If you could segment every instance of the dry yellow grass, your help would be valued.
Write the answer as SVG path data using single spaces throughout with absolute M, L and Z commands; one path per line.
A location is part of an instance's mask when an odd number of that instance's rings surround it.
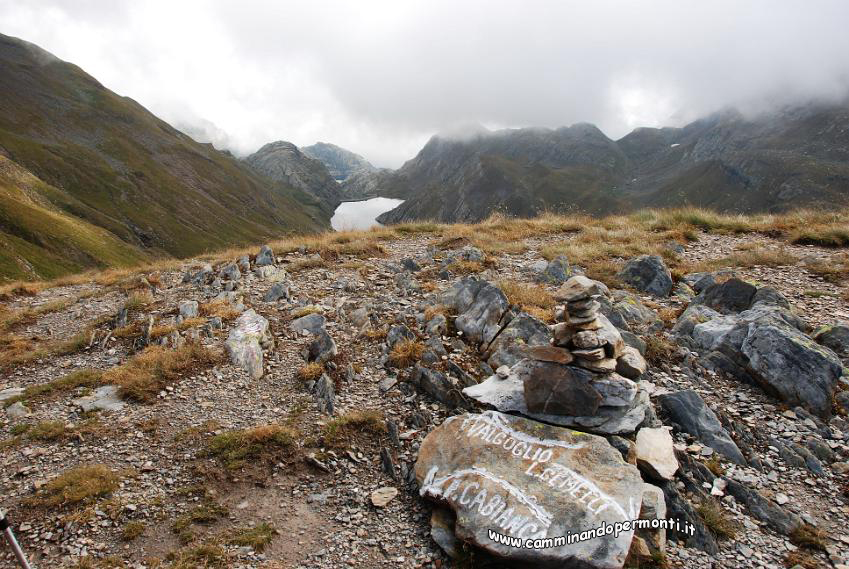
M 241 313 L 233 307 L 233 305 L 224 300 L 218 300 L 204 303 L 199 306 L 199 313 L 206 317 L 218 317 L 225 321 L 235 320 Z
M 185 374 L 212 366 L 223 360 L 223 355 L 198 343 L 190 342 L 175 350 L 160 346 L 150 346 L 120 366 L 109 370 L 103 376 L 103 382 L 120 385 L 122 396 L 128 399 L 146 402 L 152 401 L 167 384 L 177 381 Z
M 565 215 L 546 213 L 532 219 L 509 218 L 496 213 L 480 223 L 450 225 L 425 221 L 359 231 L 329 232 L 317 235 L 291 236 L 270 243 L 277 254 L 284 254 L 304 249 L 309 253 L 318 253 L 324 260 L 347 256 L 367 258 L 384 255 L 382 241 L 427 235 L 442 239 L 467 238 L 469 243 L 494 254 L 521 252 L 526 238 L 558 235 L 569 237 L 564 242 L 545 249 L 548 257 L 565 253 L 571 262 L 587 267 L 589 275 L 597 278 L 615 273 L 616 263 L 627 257 L 650 252 L 664 253 L 662 244 L 671 240 L 683 241 L 695 238 L 699 232 L 726 234 L 756 233 L 780 239 L 788 243 L 817 245 L 829 247 L 849 247 L 849 211 L 828 212 L 805 210 L 782 214 L 739 215 L 721 214 L 691 206 L 665 210 L 642 210 L 629 214 L 594 218 L 579 214 Z M 137 275 L 146 274 L 149 283 L 153 272 L 175 270 L 186 261 L 164 259 L 136 267 L 87 272 L 47 282 L 41 281 L 26 284 L 34 290 L 91 283 L 107 286 L 118 285 Z M 228 249 L 201 256 L 199 260 L 224 261 L 255 253 L 258 245 Z M 11 283 L 0 289 L 0 298 L 23 286 L 19 283 Z M 308 267 L 300 261 L 289 265 L 289 269 L 302 270 Z
M 76 467 L 68 470 L 50 481 L 33 496 L 24 500 L 28 505 L 39 507 L 57 507 L 89 503 L 97 498 L 108 494 L 117 489 L 120 481 L 120 475 L 102 464 L 93 464 Z
M 394 366 L 400 368 L 405 368 L 411 366 L 419 360 L 424 352 L 425 346 L 421 341 L 405 339 L 397 342 L 393 347 L 389 355 L 389 362 Z
M 307 364 L 299 369 L 296 373 L 297 378 L 302 381 L 315 381 L 319 379 L 324 372 L 324 367 L 321 363 L 313 362 Z
M 254 461 L 268 459 L 279 460 L 293 451 L 297 445 L 298 433 L 295 429 L 275 424 L 268 424 L 245 429 L 231 431 L 217 435 L 210 440 L 209 447 L 209 453 L 221 461 L 227 469 L 236 469 L 241 467 L 249 460 Z
M 386 428 L 382 411 L 376 410 L 360 410 L 350 412 L 331 421 L 323 428 L 322 437 L 328 446 L 335 447 L 344 446 L 359 434 L 378 435 L 385 433 Z

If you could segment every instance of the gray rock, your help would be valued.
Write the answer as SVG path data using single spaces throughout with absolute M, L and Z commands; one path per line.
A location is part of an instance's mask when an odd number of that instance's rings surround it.
M 213 270 L 211 264 L 207 263 L 198 271 L 190 278 L 192 284 L 199 285 L 205 284 L 213 275 Z
M 839 322 L 834 324 L 823 326 L 814 333 L 814 339 L 819 343 L 829 348 L 838 354 L 845 356 L 849 356 L 849 322 Z
M 387 334 L 386 341 L 387 345 L 390 350 L 399 342 L 403 340 L 416 340 L 416 336 L 405 324 L 399 324 L 392 327 Z
M 273 282 L 279 282 L 285 280 L 287 276 L 286 271 L 273 265 L 264 265 L 262 266 L 258 266 L 253 270 L 256 277 L 262 280 Z
M 495 338 L 484 353 L 484 358 L 491 367 L 495 368 L 505 365 L 510 366 L 528 356 L 528 348 L 536 346 L 549 346 L 551 338 L 551 331 L 545 323 L 525 313 L 521 313 L 510 321 Z
M 672 333 L 677 337 L 688 336 L 692 336 L 695 326 L 720 317 L 719 313 L 701 304 L 690 304 L 684 312 L 679 317 L 672 329 Z
M 311 313 L 296 319 L 290 323 L 290 328 L 297 333 L 302 333 L 303 331 L 307 331 L 311 334 L 316 335 L 324 331 L 326 320 L 322 314 L 316 313 Z
M 420 265 L 412 258 L 403 258 L 400 262 L 402 268 L 407 271 L 412 272 L 416 272 L 421 269 Z
M 317 407 L 320 413 L 334 414 L 335 394 L 334 384 L 326 374 L 322 374 L 313 388 Z
M 308 349 L 308 361 L 322 363 L 329 361 L 337 355 L 337 347 L 335 342 L 328 332 L 322 329 L 310 345 Z
M 791 307 L 789 301 L 778 291 L 770 287 L 760 287 L 752 298 L 751 306 L 753 307 L 758 304 L 775 306 L 789 310 Z
M 354 327 L 361 329 L 367 325 L 370 321 L 369 309 L 362 307 L 354 310 L 349 314 L 350 321 Z
M 634 348 L 638 350 L 641 355 L 645 356 L 647 345 L 645 341 L 641 338 L 635 334 L 629 331 L 620 329 L 620 334 L 622 338 L 626 345 Z
M 752 284 L 737 278 L 732 278 L 722 283 L 709 286 L 702 291 L 696 301 L 701 303 L 723 314 L 738 313 L 751 307 L 757 288 Z
M 664 326 L 656 312 L 643 304 L 639 297 L 629 292 L 621 290 L 613 290 L 610 298 L 598 297 L 601 304 L 601 313 L 606 316 L 615 327 L 621 330 L 637 331 L 643 333 L 659 330 Z
M 460 383 L 458 379 L 448 376 L 440 372 L 417 364 L 414 369 L 411 380 L 414 385 L 421 391 L 427 394 L 434 399 L 447 405 L 451 408 L 464 407 L 468 407 L 468 404 L 461 391 L 463 387 Z
M 750 369 L 763 384 L 789 403 L 802 406 L 818 416 L 828 418 L 831 413 L 831 400 L 837 382 L 843 371 L 841 362 L 832 351 L 815 343 L 811 338 L 788 326 L 765 325 L 761 326 L 750 326 L 750 331 L 740 350 L 748 357 Z
M 446 332 L 447 328 L 447 318 L 442 314 L 436 314 L 426 324 L 425 329 L 427 334 L 433 336 L 433 335 L 440 336 Z
M 679 467 L 675 454 L 672 438 L 668 427 L 652 428 L 643 427 L 637 432 L 636 443 L 636 451 L 637 465 L 652 478 L 659 480 L 671 480 Z
M 276 302 L 282 299 L 289 299 L 289 286 L 287 283 L 279 282 L 272 285 L 265 294 L 263 298 L 264 302 Z
M 31 414 L 30 409 L 24 405 L 21 401 L 18 401 L 7 407 L 5 411 L 7 415 L 10 419 L 17 419 L 22 418 Z
M 662 407 L 669 417 L 671 422 L 681 430 L 695 436 L 703 443 L 736 464 L 747 465 L 746 461 L 738 447 L 724 428 L 716 415 L 707 405 L 699 394 L 691 390 L 686 390 L 668 394 L 660 395 L 658 399 Z
M 13 387 L 1 390 L 0 391 L 0 402 L 6 401 L 8 399 L 22 395 L 24 392 L 24 388 L 20 387 Z
M 512 563 L 522 563 L 535 567 L 576 567 L 606 569 L 623 566 L 634 531 L 612 534 L 558 547 L 537 550 L 504 546 L 490 539 L 487 531 L 491 529 L 511 535 L 529 538 L 541 538 L 565 535 L 576 528 L 590 528 L 636 518 L 639 514 L 643 483 L 635 467 L 623 462 L 618 452 L 602 438 L 539 423 L 521 418 L 491 411 L 483 413 L 450 417 L 428 435 L 420 447 L 415 470 L 421 496 L 449 506 L 456 513 L 455 532 L 461 539 Z
M 542 272 L 536 276 L 536 280 L 541 283 L 558 285 L 563 283 L 573 276 L 573 272 L 566 257 L 561 255 L 550 261 Z
M 660 256 L 654 255 L 643 255 L 628 261 L 618 275 L 619 279 L 632 286 L 639 291 L 661 297 L 669 296 L 673 285 L 671 274 Z
M 634 380 L 638 379 L 647 370 L 647 364 L 645 360 L 638 350 L 632 347 L 627 346 L 617 360 L 616 367 L 616 372 L 621 375 L 629 379 Z
M 524 394 L 524 384 L 517 373 L 512 372 L 506 379 L 494 374 L 479 384 L 463 389 L 463 394 L 483 404 L 504 412 L 517 412 L 528 417 L 551 424 L 570 427 L 601 434 L 623 434 L 632 433 L 645 419 L 650 406 L 648 393 L 639 386 L 631 404 L 627 406 L 599 406 L 595 414 L 591 416 L 575 416 L 533 413 L 528 411 Z M 521 362 L 515 366 L 513 371 L 524 372 L 515 369 Z
M 276 261 L 272 249 L 267 245 L 263 245 L 260 250 L 256 257 L 255 262 L 255 266 L 259 267 L 263 266 L 274 265 Z
M 662 485 L 667 511 L 667 515 L 671 518 L 692 524 L 695 529 L 694 534 L 671 532 L 667 537 L 683 542 L 687 547 L 700 549 L 711 555 L 715 555 L 720 551 L 715 538 L 702 519 L 690 504 L 678 491 L 674 483 L 667 483 Z
M 88 412 L 96 410 L 109 411 L 119 411 L 124 408 L 125 404 L 119 397 L 119 387 L 115 385 L 106 385 L 98 388 L 90 395 L 71 400 L 73 404 L 81 408 L 83 412 Z
M 241 271 L 236 263 L 229 263 L 219 271 L 219 276 L 223 279 L 233 281 L 238 281 L 241 277 Z
M 788 512 L 755 490 L 736 480 L 729 479 L 726 491 L 738 501 L 746 506 L 753 517 L 765 523 L 783 535 L 788 536 L 801 527 L 803 521 L 794 514 Z
M 262 347 L 273 345 L 273 339 L 271 335 L 268 320 L 251 309 L 241 314 L 237 319 L 233 328 L 230 332 L 225 345 L 232 362 L 236 365 L 247 371 L 252 378 L 257 379 L 263 375 L 263 354 Z
M 458 315 L 455 321 L 455 327 L 462 332 L 471 342 L 489 344 L 501 330 L 503 317 L 509 308 L 509 303 L 503 292 L 498 288 L 486 281 L 470 276 L 462 279 L 453 285 L 442 297 L 442 304 L 452 307 Z
M 250 272 L 251 268 L 250 259 L 248 255 L 244 255 L 237 260 L 237 265 L 242 273 L 246 274 Z
M 199 315 L 199 305 L 197 301 L 191 300 L 187 300 L 185 301 L 180 301 L 178 307 L 179 311 L 179 315 L 185 319 L 194 318 Z

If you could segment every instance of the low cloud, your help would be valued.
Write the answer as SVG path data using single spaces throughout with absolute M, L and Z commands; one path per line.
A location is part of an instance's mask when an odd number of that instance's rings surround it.
M 808 99 L 837 99 L 849 90 L 849 34 L 845 33 L 849 4 L 842 1 L 735 1 L 567 2 L 534 0 L 510 2 L 432 0 L 428 2 L 381 1 L 302 3 L 209 0 L 165 1 L 0 0 L 1 32 L 31 41 L 83 68 L 116 92 L 132 97 L 175 126 L 245 155 L 267 142 L 283 138 L 304 146 L 321 139 L 352 149 L 379 165 L 396 167 L 415 154 L 431 134 L 477 123 L 487 127 L 556 126 L 591 121 L 615 139 L 637 126 L 678 125 L 730 105 L 750 113 Z

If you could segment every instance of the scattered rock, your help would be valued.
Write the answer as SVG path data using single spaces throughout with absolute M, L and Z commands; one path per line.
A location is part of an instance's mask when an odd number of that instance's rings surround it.
M 247 371 L 252 378 L 257 379 L 264 374 L 262 345 L 272 345 L 273 341 L 271 335 L 268 320 L 258 314 L 251 308 L 240 315 L 229 335 L 225 345 L 232 361 L 236 365 Z
M 276 262 L 272 249 L 267 245 L 263 245 L 260 250 L 256 257 L 254 264 L 258 267 L 272 265 Z
M 377 489 L 371 493 L 371 502 L 375 507 L 382 508 L 389 504 L 399 493 L 396 487 L 382 487 Z
M 317 313 L 311 313 L 296 319 L 290 323 L 290 327 L 294 332 L 299 333 L 306 331 L 313 335 L 319 334 L 325 329 L 326 321 L 325 317 L 321 314 Z
M 661 257 L 656 255 L 643 255 L 628 261 L 617 276 L 622 281 L 640 291 L 661 297 L 669 296 L 673 285 L 671 274 Z
M 738 447 L 728 434 L 713 411 L 708 407 L 700 395 L 692 390 L 685 390 L 669 394 L 661 395 L 657 398 L 672 422 L 678 425 L 680 429 L 693 435 L 729 460 L 737 464 L 746 465 L 746 461 Z
M 675 456 L 672 438 L 668 428 L 644 428 L 638 430 L 636 441 L 636 456 L 638 466 L 653 478 L 660 480 L 671 480 L 678 469 L 679 465 Z
M 124 408 L 125 404 L 119 397 L 119 387 L 115 385 L 106 385 L 98 388 L 90 395 L 71 400 L 73 404 L 81 408 L 83 412 L 90 412 L 95 410 L 108 411 L 119 411 Z
M 337 355 L 337 347 L 335 342 L 328 332 L 321 330 L 308 348 L 308 361 L 322 363 L 329 361 Z
M 179 302 L 179 314 L 185 319 L 194 318 L 199 315 L 199 305 L 197 301 L 191 300 L 188 300 Z

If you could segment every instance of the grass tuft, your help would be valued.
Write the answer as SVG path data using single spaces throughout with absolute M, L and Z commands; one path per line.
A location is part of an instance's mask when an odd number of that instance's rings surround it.
M 273 526 L 267 523 L 261 523 L 252 527 L 234 529 L 226 538 L 227 543 L 231 545 L 242 546 L 247 546 L 258 552 L 262 552 L 268 544 L 270 544 L 275 534 L 275 530 Z
M 738 529 L 736 522 L 729 518 L 727 513 L 719 502 L 709 497 L 701 503 L 697 508 L 697 512 L 703 520 L 710 531 L 719 539 L 729 539 L 733 540 L 736 537 Z
M 425 347 L 423 343 L 416 340 L 404 339 L 395 344 L 389 354 L 389 363 L 395 367 L 402 368 L 409 367 L 416 363 L 421 357 L 424 352 Z
M 378 410 L 361 410 L 348 413 L 330 421 L 323 429 L 322 437 L 329 446 L 339 447 L 344 446 L 359 434 L 383 434 L 386 430 L 383 413 Z
M 37 507 L 51 508 L 90 503 L 97 498 L 107 495 L 119 487 L 120 478 L 118 474 L 102 464 L 90 464 L 76 467 L 68 470 L 48 482 L 33 496 L 24 501 L 29 505 Z
M 208 449 L 210 454 L 215 457 L 228 469 L 237 469 L 243 466 L 248 460 L 255 461 L 269 459 L 277 459 L 291 455 L 297 446 L 298 430 L 274 424 L 268 424 L 245 429 L 231 431 L 217 435 L 211 439 Z

